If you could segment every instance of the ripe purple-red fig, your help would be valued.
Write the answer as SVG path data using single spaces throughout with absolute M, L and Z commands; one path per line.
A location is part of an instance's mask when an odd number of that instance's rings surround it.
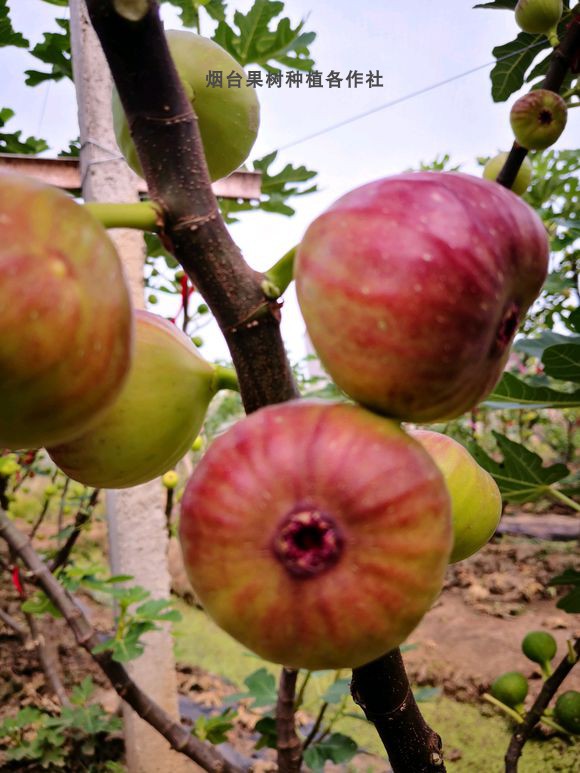
M 217 369 L 201 357 L 189 338 L 171 323 L 149 312 L 137 310 L 135 314 L 135 351 L 130 375 L 120 395 L 94 426 L 71 441 L 47 449 L 54 463 L 70 477 L 86 485 L 101 488 L 124 488 L 144 483 L 167 472 L 188 452 L 203 423 L 209 403 L 219 387 Z
M 541 289 L 548 267 L 548 241 L 544 225 L 532 209 L 515 194 L 492 182 L 457 173 L 425 172 L 404 174 L 373 182 L 346 194 L 310 225 L 297 251 L 295 273 L 298 298 L 312 343 L 335 383 L 357 401 L 381 413 L 409 421 L 426 422 L 459 416 L 483 399 L 497 382 L 509 353 L 510 344 L 525 313 Z
M 182 502 L 180 535 L 186 569 L 194 590 L 210 616 L 233 637 L 264 658 L 296 668 L 321 669 L 359 666 L 400 645 L 427 611 L 440 590 L 451 547 L 450 500 L 441 474 L 425 450 L 395 423 L 354 406 L 313 401 L 294 401 L 262 409 L 241 421 L 211 444 L 187 485 Z
M 526 32 L 532 34 L 548 34 L 555 29 L 563 13 L 563 0 L 518 0 L 515 10 L 515 16 L 516 22 L 521 29 Z
M 132 346 L 132 319 L 130 299 L 118 255 L 105 230 L 85 209 L 62 191 L 19 175 L 1 173 L 0 183 L 0 447 L 15 449 L 32 448 L 68 440 L 94 423 L 116 398 L 124 384 L 130 366 Z
M 518 195 L 523 195 L 529 187 L 532 177 L 532 165 L 527 157 L 525 157 L 513 183 L 511 190 Z M 508 157 L 508 152 L 501 152 L 494 157 L 489 159 L 485 165 L 483 171 L 483 177 L 486 179 L 496 181 Z
M 517 143 L 528 150 L 542 150 L 554 144 L 563 132 L 567 121 L 567 108 L 566 103 L 558 93 L 544 89 L 540 89 L 528 93 L 517 100 L 512 107 L 510 114 L 510 121 Z
M 451 498 L 452 516 L 454 540 L 453 547 L 449 561 L 453 563 L 463 560 L 479 551 L 492 537 L 498 525 L 502 510 L 502 500 L 497 484 L 491 475 L 479 465 L 471 455 L 461 444 L 444 434 L 427 430 L 414 430 L 409 433 L 424 446 L 442 473 Z

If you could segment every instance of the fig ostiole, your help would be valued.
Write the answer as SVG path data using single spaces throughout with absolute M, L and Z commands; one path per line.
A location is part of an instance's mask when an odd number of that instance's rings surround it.
M 527 156 L 523 161 L 514 181 L 512 185 L 511 190 L 518 195 L 523 195 L 530 185 L 532 178 L 532 166 Z M 483 170 L 483 177 L 488 180 L 495 181 L 498 177 L 505 164 L 509 154 L 506 152 L 501 152 L 487 161 Z
M 215 368 L 201 357 L 189 338 L 171 323 L 149 312 L 138 310 L 135 314 L 135 350 L 133 364 L 128 380 L 116 401 L 89 431 L 64 444 L 47 448 L 49 454 L 58 467 L 70 477 L 86 485 L 102 488 L 124 488 L 144 483 L 169 471 L 190 449 L 201 428 L 208 407 L 220 384 Z
M 227 51 L 213 41 L 186 30 L 168 30 L 166 34 L 170 52 L 187 97 L 195 112 L 203 145 L 210 178 L 216 180 L 228 175 L 242 165 L 247 158 L 255 141 L 259 125 L 259 104 L 255 88 L 246 87 L 246 77 L 240 65 Z M 113 91 L 113 122 L 118 145 L 128 163 L 137 174 L 144 175 L 118 93 Z M 223 82 L 221 86 L 208 85 L 207 79 L 210 72 L 221 73 Z M 241 78 L 239 87 L 229 84 L 228 76 Z
M 62 191 L 29 178 L 3 172 L 0 176 L 0 219 L 2 230 L 0 245 L 0 432 L 0 448 L 27 449 L 70 440 L 93 424 L 118 396 L 128 375 L 132 350 L 132 311 L 128 289 L 117 252 L 103 227 L 80 205 Z
M 515 10 L 515 18 L 518 25 L 523 31 L 532 34 L 544 34 L 552 37 L 561 18 L 563 13 L 563 0 L 518 0 Z
M 335 383 L 356 401 L 380 413 L 403 420 L 421 423 L 453 418 L 472 408 L 490 392 L 502 373 L 514 335 L 529 306 L 539 294 L 547 272 L 549 251 L 546 230 L 539 216 L 515 194 L 495 183 L 458 173 L 424 172 L 403 174 L 369 183 L 343 196 L 311 224 L 297 250 L 295 268 L 297 296 L 312 344 Z
M 529 150 L 542 150 L 554 144 L 563 132 L 567 121 L 567 106 L 563 98 L 555 92 L 543 89 L 538 89 L 522 96 L 513 105 L 510 112 L 510 122 L 515 138 L 519 145 Z
M 440 472 L 428 453 L 396 423 L 355 406 L 302 399 L 264 408 L 237 423 L 213 442 L 189 479 L 183 497 L 179 531 L 185 564 L 193 589 L 210 616 L 229 634 L 262 657 L 287 666 L 320 669 L 361 666 L 399 645 L 410 633 L 440 592 L 452 541 L 449 495 Z
M 459 443 L 446 435 L 428 430 L 419 429 L 410 431 L 411 436 L 420 442 L 430 455 L 442 473 L 451 498 L 453 533 L 454 537 L 450 563 L 461 561 L 473 555 L 487 544 L 497 529 L 502 514 L 502 501 L 500 491 L 493 477 L 479 465 L 467 450 Z

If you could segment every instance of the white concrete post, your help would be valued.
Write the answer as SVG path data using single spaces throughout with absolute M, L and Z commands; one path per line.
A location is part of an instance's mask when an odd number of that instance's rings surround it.
M 112 129 L 110 73 L 97 37 L 90 23 L 84 0 L 70 0 L 71 32 L 75 84 L 78 103 L 81 146 L 81 175 L 84 200 L 130 202 L 138 200 L 136 178 L 119 154 Z M 167 538 L 163 508 L 163 492 L 158 480 L 133 489 L 107 493 L 112 572 L 134 576 L 133 583 L 149 590 L 154 598 L 170 598 L 170 580 L 167 563 Z M 176 679 L 171 634 L 166 626 L 162 631 L 149 633 L 145 638 L 146 646 L 143 656 L 129 664 L 129 671 L 137 683 L 173 717 L 178 718 Z M 200 768 L 179 754 L 173 752 L 163 738 L 124 704 L 124 732 L 129 773 L 175 773 Z M 138 231 L 116 230 L 111 235 L 121 256 L 130 286 L 134 305 L 141 308 L 144 304 L 143 281 L 144 241 Z

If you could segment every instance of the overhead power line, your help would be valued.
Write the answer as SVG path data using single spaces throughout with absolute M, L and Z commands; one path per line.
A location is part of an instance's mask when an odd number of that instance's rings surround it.
M 357 114 L 324 128 L 311 133 L 277 148 L 278 152 L 298 145 L 333 131 L 344 126 L 355 122 L 368 116 L 392 107 L 437 89 L 450 83 L 496 64 L 531 49 L 544 45 L 544 41 L 542 40 L 487 63 L 480 65 L 448 78 L 389 101 L 362 113 Z

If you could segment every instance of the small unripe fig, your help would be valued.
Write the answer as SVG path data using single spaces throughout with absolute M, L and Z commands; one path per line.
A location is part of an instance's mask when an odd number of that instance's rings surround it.
M 497 678 L 491 686 L 490 691 L 493 697 L 510 707 L 515 708 L 523 704 L 528 692 L 528 681 L 524 675 L 519 672 L 508 672 Z
M 178 473 L 174 470 L 170 470 L 164 474 L 162 478 L 162 482 L 165 488 L 170 489 L 175 489 L 179 481 L 179 477 Z
M 545 89 L 538 89 L 519 98 L 512 107 L 510 114 L 510 121 L 517 143 L 528 150 L 542 150 L 554 144 L 562 133 L 566 125 L 567 117 L 567 107 L 565 102 L 559 94 Z
M 532 34 L 549 34 L 557 25 L 563 13 L 563 0 L 518 0 L 515 10 L 515 18 L 518 25 L 523 31 Z
M 492 538 L 501 517 L 502 507 L 501 495 L 493 477 L 479 465 L 467 450 L 458 442 L 443 434 L 427 430 L 414 430 L 409 433 L 421 443 L 431 456 L 442 473 L 451 498 L 454 543 L 450 558 L 450 563 L 461 561 L 479 551 Z
M 171 469 L 189 450 L 202 425 L 210 402 L 216 391 L 215 368 L 200 356 L 187 336 L 174 325 L 150 312 L 137 310 L 135 331 L 136 343 L 133 366 L 128 380 L 119 397 L 97 423 L 87 432 L 67 443 L 47 449 L 54 462 L 70 477 L 86 485 L 102 488 L 125 488 L 149 481 Z
M 403 420 L 422 423 L 453 418 L 472 408 L 490 392 L 500 376 L 522 318 L 539 293 L 547 272 L 549 251 L 546 230 L 539 216 L 514 193 L 492 182 L 463 174 L 444 172 L 414 172 L 382 179 L 355 189 L 338 200 L 309 226 L 296 254 L 295 271 L 297 297 L 312 344 L 335 383 L 353 399 L 377 412 Z
M 62 191 L 24 176 L 2 172 L 0 181 L 0 448 L 27 449 L 66 441 L 86 430 L 116 399 L 127 377 L 131 361 L 132 341 L 132 319 L 130 299 L 121 264 L 114 246 L 105 230 L 87 210 Z
M 395 423 L 351 405 L 301 400 L 264 408 L 243 419 L 214 441 L 196 468 L 184 491 L 180 524 L 180 535 L 186 569 L 197 596 L 210 616 L 232 636 L 264 658 L 296 668 L 319 669 L 353 667 L 369 662 L 402 643 L 426 612 L 440 591 L 451 547 L 450 502 L 441 473 L 425 450 Z
M 196 114 L 210 177 L 213 181 L 227 176 L 241 166 L 248 156 L 256 138 L 259 124 L 259 105 L 255 89 L 247 87 L 244 71 L 235 59 L 224 49 L 213 41 L 186 30 L 169 30 L 166 34 L 171 55 L 188 98 Z M 115 132 L 118 144 L 129 165 L 138 174 L 142 176 L 141 166 L 118 94 L 115 89 L 113 93 L 113 115 Z M 209 86 L 207 81 L 210 71 L 222 74 L 223 86 Z M 241 78 L 239 87 L 228 81 L 230 74 Z
M 527 156 L 523 161 L 511 189 L 515 193 L 520 196 L 524 194 L 529 186 L 532 178 L 532 166 Z M 495 181 L 502 169 L 508 156 L 508 152 L 502 152 L 489 159 L 485 165 L 483 171 L 483 178 L 490 180 Z
M 522 642 L 522 650 L 525 656 L 532 661 L 540 665 L 543 673 L 546 678 L 550 676 L 552 672 L 551 661 L 555 657 L 557 650 L 557 643 L 554 637 L 550 633 L 543 631 L 532 631 L 525 636 Z
M 580 692 L 574 690 L 570 690 L 560 695 L 557 700 L 554 709 L 554 714 L 557 721 L 564 729 L 574 734 L 580 734 Z

